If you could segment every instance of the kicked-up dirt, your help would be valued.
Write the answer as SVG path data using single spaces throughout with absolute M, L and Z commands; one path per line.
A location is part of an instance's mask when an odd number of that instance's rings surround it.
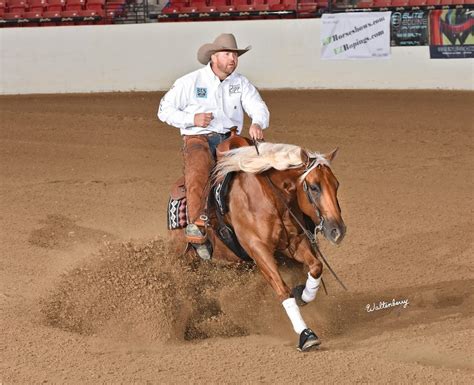
M 280 303 L 256 268 L 189 261 L 171 252 L 166 237 L 166 207 L 169 186 L 182 172 L 179 131 L 156 120 L 156 111 L 162 93 L 14 96 L 0 97 L 0 248 L 0 384 L 62 383 L 66 384 L 195 383 L 227 383 L 231 384 L 382 383 L 473 383 L 473 172 L 474 93 L 435 91 L 339 91 L 283 91 L 261 92 L 271 111 L 271 126 L 266 133 L 266 141 L 290 143 L 325 153 L 339 146 L 340 150 L 332 169 L 340 182 L 339 199 L 348 231 L 340 247 L 333 247 L 321 239 L 321 248 L 350 291 L 344 292 L 327 270 L 324 274 L 329 293 L 319 292 L 316 301 L 301 309 L 306 322 L 323 339 L 320 350 L 302 354 L 295 349 L 297 339 Z M 284 276 L 290 284 L 305 283 L 302 269 L 283 267 Z

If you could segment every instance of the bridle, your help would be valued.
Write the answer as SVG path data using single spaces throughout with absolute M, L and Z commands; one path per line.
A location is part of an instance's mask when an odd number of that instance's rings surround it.
M 317 198 L 315 198 L 311 190 L 308 186 L 306 179 L 304 179 L 303 182 L 303 189 L 305 192 L 308 199 L 308 200 L 314 209 L 318 218 L 319 218 L 319 223 L 315 228 L 315 234 L 322 232 L 324 224 L 324 217 L 321 213 L 319 207 L 318 207 L 316 202 Z M 319 167 L 319 165 L 315 166 L 316 161 L 318 160 L 314 159 L 313 159 L 311 163 L 307 166 L 304 172 L 304 173 L 308 172 L 311 168 L 315 167 Z
M 316 234 L 320 232 L 322 232 L 324 224 L 324 216 L 322 216 L 318 206 L 316 204 L 315 199 L 312 193 L 308 187 L 305 179 L 303 182 L 303 188 L 310 203 L 314 209 L 319 219 L 319 223 L 315 228 L 315 232 Z
M 284 205 L 289 213 L 306 236 L 316 254 L 320 256 L 322 260 L 333 275 L 343 288 L 347 291 L 346 287 L 342 282 L 334 271 L 330 266 L 318 246 L 316 237 L 317 233 L 322 232 L 324 224 L 324 219 L 316 203 L 316 199 L 308 186 L 305 178 L 303 181 L 303 188 L 310 203 L 315 210 L 320 220 L 319 224 L 315 227 L 314 234 L 305 227 L 301 222 L 286 201 L 281 192 L 274 184 L 266 173 L 264 176 L 271 188 Z M 304 173 L 315 167 L 319 167 L 319 165 L 314 166 L 318 159 L 312 159 L 312 160 L 305 169 Z M 324 282 L 323 284 L 325 289 Z
M 278 188 L 272 182 L 268 175 L 265 175 L 266 179 L 273 190 L 280 199 L 284 204 L 286 208 L 298 225 L 306 235 L 312 244 L 317 242 L 315 236 L 318 233 L 323 231 L 324 223 L 324 217 L 321 212 L 316 202 L 317 198 L 316 199 L 308 186 L 306 179 L 303 179 L 303 189 L 311 205 L 315 211 L 318 218 L 319 218 L 319 222 L 317 226 L 315 226 L 314 232 L 314 236 L 300 221 L 293 212 L 282 195 Z M 317 159 L 312 159 L 303 172 L 303 175 L 312 169 L 320 165 L 316 165 Z

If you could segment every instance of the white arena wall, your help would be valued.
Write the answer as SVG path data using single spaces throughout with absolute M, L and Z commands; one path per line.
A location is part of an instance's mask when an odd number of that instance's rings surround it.
M 320 61 L 320 19 L 287 20 L 226 21 L 222 22 L 157 23 L 131 25 L 80 26 L 24 28 L 0 28 L 0 94 L 65 93 L 167 90 L 176 78 L 200 66 L 196 59 L 196 52 L 201 44 L 212 41 L 219 33 L 230 32 L 236 35 L 239 46 L 252 45 L 252 50 L 241 58 L 238 69 L 262 89 L 298 88 L 353 89 L 449 89 L 474 90 L 473 77 L 474 59 L 445 60 L 441 59 L 430 60 L 428 47 L 391 47 L 391 59 L 383 59 L 348 61 Z

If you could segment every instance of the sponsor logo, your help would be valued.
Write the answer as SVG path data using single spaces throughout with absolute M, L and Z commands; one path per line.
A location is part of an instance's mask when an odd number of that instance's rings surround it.
M 229 88 L 229 95 L 235 94 L 237 93 L 241 93 L 241 86 L 240 84 L 236 84 L 234 85 L 230 85 Z
M 380 31 L 376 33 L 369 37 L 366 37 L 362 39 L 358 39 L 354 42 L 349 44 L 343 44 L 342 46 L 334 48 L 334 52 L 336 55 L 344 52 L 349 50 L 357 48 L 359 45 L 363 45 L 367 44 L 370 40 L 375 39 L 383 35 L 384 35 L 384 31 L 380 29 Z M 379 56 L 385 56 L 385 54 L 383 54 Z
M 196 97 L 199 98 L 207 98 L 207 88 L 205 87 L 197 87 L 196 90 Z

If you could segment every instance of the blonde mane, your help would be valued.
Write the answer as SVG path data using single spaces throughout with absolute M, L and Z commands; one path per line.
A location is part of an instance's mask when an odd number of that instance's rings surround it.
M 231 150 L 225 153 L 224 157 L 218 162 L 214 170 L 214 178 L 219 179 L 230 172 L 240 171 L 257 174 L 273 168 L 277 170 L 285 170 L 303 166 L 303 161 L 301 158 L 301 147 L 289 144 L 279 144 L 265 142 L 258 144 L 259 153 L 258 155 L 254 146 L 246 146 Z M 305 177 L 312 169 L 321 164 L 329 166 L 329 161 L 322 155 L 316 152 L 307 152 L 310 158 L 315 160 L 302 176 Z

